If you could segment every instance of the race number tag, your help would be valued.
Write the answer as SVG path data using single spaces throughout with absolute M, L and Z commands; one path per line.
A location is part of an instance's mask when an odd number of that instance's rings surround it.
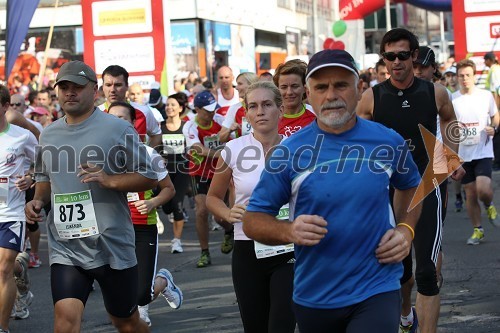
M 274 256 L 294 251 L 294 244 L 292 243 L 284 245 L 272 246 L 265 245 L 254 240 L 254 248 L 257 259 L 260 259 Z M 280 220 L 289 220 L 289 205 L 287 204 L 281 208 L 277 217 L 276 218 Z
M 220 146 L 220 142 L 218 134 L 213 134 L 215 135 L 204 137 L 204 145 L 206 148 L 215 150 L 216 149 Z
M 9 187 L 9 179 L 8 177 L 0 176 L 0 205 L 7 205 L 8 201 Z
M 137 192 L 128 192 L 127 195 L 127 201 L 130 202 L 134 202 L 139 200 L 140 199 L 139 197 L 139 193 Z
M 251 126 L 246 117 L 243 117 L 242 119 L 241 130 L 242 136 L 249 134 L 250 134 L 251 130 Z
M 185 153 L 185 138 L 183 134 L 162 134 L 162 139 L 164 147 L 164 153 L 181 154 Z
M 99 234 L 98 226 L 95 215 L 94 207 L 90 190 L 75 193 L 54 194 L 54 221 L 59 237 L 66 239 L 72 239 L 83 238 L 94 235 Z
M 461 128 L 462 132 L 461 133 L 461 143 L 464 145 L 475 145 L 479 144 L 480 140 L 480 134 L 481 132 L 479 128 L 479 124 L 477 123 L 464 123 L 462 127 Z

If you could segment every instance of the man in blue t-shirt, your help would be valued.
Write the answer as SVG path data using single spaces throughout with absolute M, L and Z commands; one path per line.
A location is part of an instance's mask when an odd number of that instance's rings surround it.
M 297 133 L 275 149 L 252 196 L 245 215 L 243 227 L 246 235 L 258 241 L 269 245 L 295 243 L 296 260 L 293 301 L 294 312 L 301 332 L 365 332 L 368 323 L 372 332 L 397 332 L 399 326 L 400 308 L 399 280 L 403 271 L 401 261 L 409 252 L 421 206 L 417 205 L 410 210 L 410 203 L 420 180 L 420 175 L 403 138 L 394 131 L 383 126 L 357 117 L 355 111 L 362 92 L 362 84 L 352 56 L 343 50 L 323 50 L 314 55 L 308 64 L 306 92 L 318 119 Z M 290 202 L 290 222 L 275 219 L 281 206 Z M 394 214 L 389 201 L 389 186 L 395 187 Z

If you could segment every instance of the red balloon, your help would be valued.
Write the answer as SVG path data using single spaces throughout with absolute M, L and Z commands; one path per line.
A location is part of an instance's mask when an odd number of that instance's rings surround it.
M 335 42 L 333 38 L 326 38 L 323 44 L 323 49 L 330 49 L 332 44 Z
M 334 49 L 345 50 L 345 44 L 341 41 L 335 41 L 330 45 L 330 49 Z

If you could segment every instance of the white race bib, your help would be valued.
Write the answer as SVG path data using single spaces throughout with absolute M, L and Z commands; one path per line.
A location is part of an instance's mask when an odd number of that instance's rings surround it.
M 140 199 L 139 197 L 139 193 L 137 192 L 128 192 L 127 195 L 127 201 L 130 202 L 134 202 L 139 200 Z
M 185 151 L 185 138 L 183 134 L 162 134 L 162 139 L 164 147 L 164 153 L 183 154 Z M 170 147 L 166 150 L 165 147 Z
M 478 125 L 480 125 L 477 123 L 465 123 L 463 127 L 461 127 L 461 144 L 466 145 L 475 145 L 479 144 L 480 140 L 480 135 L 481 131 Z
M 0 176 L 0 205 L 2 205 L 6 206 L 8 202 L 9 186 L 9 177 L 4 176 Z
M 292 243 L 284 245 L 273 246 L 265 245 L 254 240 L 254 248 L 257 259 L 260 259 L 274 256 L 294 251 L 294 244 Z M 287 204 L 280 209 L 277 219 L 282 220 L 289 220 L 289 205 Z
M 215 135 L 204 137 L 204 145 L 206 148 L 215 150 L 216 149 L 220 146 L 220 142 L 218 134 L 215 134 Z
M 99 234 L 98 226 L 96 220 L 94 207 L 90 190 L 75 193 L 54 194 L 54 214 L 53 212 L 55 226 L 60 238 L 69 239 L 83 238 L 94 235 Z
M 248 121 L 246 117 L 243 117 L 242 119 L 241 130 L 242 136 L 246 135 L 251 133 L 251 125 Z

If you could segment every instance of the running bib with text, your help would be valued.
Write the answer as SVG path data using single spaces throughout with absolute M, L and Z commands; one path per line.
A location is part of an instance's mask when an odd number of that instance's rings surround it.
M 254 248 L 256 256 L 259 259 L 270 257 L 290 252 L 294 251 L 294 244 L 292 243 L 284 245 L 273 246 L 265 245 L 254 240 Z M 289 205 L 287 204 L 280 209 L 278 216 L 275 217 L 280 220 L 289 220 Z
M 94 207 L 90 190 L 80 192 L 60 194 L 54 194 L 54 221 L 56 229 L 60 238 L 69 239 L 83 238 L 94 235 L 99 234 L 98 226 L 95 215 Z
M 183 134 L 163 134 L 162 137 L 163 144 L 164 146 L 164 153 L 183 154 L 185 151 L 185 138 Z M 169 149 L 165 149 L 167 147 L 169 147 Z
M 139 197 L 139 193 L 137 192 L 128 192 L 127 195 L 127 201 L 130 202 L 134 202 L 139 200 L 140 199 Z
M 464 123 L 464 125 L 461 129 L 461 143 L 464 145 L 475 145 L 479 144 L 480 140 L 480 133 L 479 124 L 477 123 Z
M 9 179 L 8 177 L 0 176 L 0 205 L 7 205 L 8 201 L 9 187 Z
M 243 117 L 242 119 L 241 130 L 242 136 L 249 134 L 251 131 L 251 126 L 246 117 Z
M 220 146 L 220 142 L 219 137 L 216 133 L 215 135 L 204 137 L 204 145 L 206 148 L 215 150 L 216 149 Z

